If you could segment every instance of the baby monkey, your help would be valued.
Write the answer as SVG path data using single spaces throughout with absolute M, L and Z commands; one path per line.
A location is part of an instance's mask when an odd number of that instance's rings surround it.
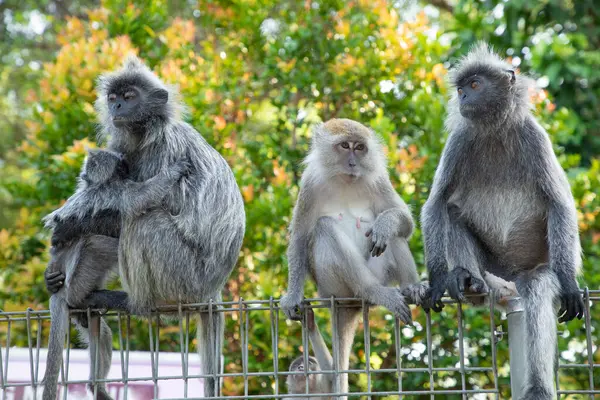
M 308 362 L 309 366 L 308 371 L 312 372 L 329 371 L 333 371 L 333 359 L 316 324 L 313 310 L 310 308 L 306 308 L 307 328 L 310 342 L 316 357 L 308 356 Z M 287 376 L 286 383 L 289 394 L 326 394 L 332 393 L 333 381 L 333 374 L 308 374 L 308 376 L 301 374 L 296 374 Z M 305 368 L 305 363 L 304 356 L 299 356 L 290 365 L 289 372 L 304 372 Z M 310 396 L 299 398 L 300 400 L 317 399 L 324 399 L 328 400 L 332 397 Z M 306 382 L 308 378 L 308 393 L 307 393 Z
M 127 163 L 120 154 L 105 150 L 90 150 L 81 172 L 77 190 L 64 205 L 44 218 L 45 226 L 53 229 L 51 256 L 45 275 L 47 287 L 52 294 L 50 300 L 51 327 L 43 396 L 44 400 L 55 399 L 64 341 L 68 325 L 69 308 L 82 308 L 84 300 L 93 292 L 102 290 L 110 272 L 116 270 L 118 265 L 118 238 L 120 231 L 120 215 L 126 213 L 141 213 L 150 208 L 157 207 L 173 185 L 187 170 L 187 164 L 183 162 L 145 182 L 140 183 L 127 180 L 128 172 Z M 75 315 L 75 322 L 84 339 L 95 338 L 89 341 L 91 363 L 90 380 L 94 379 L 94 369 L 97 365 L 95 377 L 102 379 L 108 375 L 112 353 L 112 333 L 106 321 L 94 312 L 89 323 L 85 315 Z M 95 388 L 90 384 L 91 391 L 96 390 L 98 399 L 110 399 L 103 383 L 98 383 Z M 98 359 L 96 362 L 96 346 L 98 346 Z

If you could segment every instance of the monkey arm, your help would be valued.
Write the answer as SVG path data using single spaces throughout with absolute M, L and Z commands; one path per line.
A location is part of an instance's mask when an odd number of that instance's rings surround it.
M 582 319 L 584 306 L 576 279 L 581 266 L 581 251 L 576 210 L 574 201 L 566 175 L 553 152 L 552 145 L 546 133 L 535 121 L 528 121 L 532 139 L 528 144 L 532 147 L 525 152 L 531 155 L 531 164 L 539 188 L 548 201 L 547 221 L 549 254 L 549 266 L 556 274 L 561 286 L 561 308 L 558 315 L 565 314 L 560 318 L 560 322 L 568 321 L 576 317 Z
M 377 215 L 376 224 L 378 220 L 385 221 L 385 225 L 389 225 L 389 229 L 391 234 L 408 239 L 414 230 L 414 221 L 409 208 L 396 191 L 387 177 L 385 179 L 381 179 L 377 186 L 380 188 L 380 193 L 375 197 L 378 203 L 375 206 Z
M 127 180 L 121 196 L 122 211 L 127 215 L 138 215 L 151 208 L 159 206 L 166 195 L 170 192 L 181 177 L 189 172 L 190 166 L 186 161 L 181 160 L 155 176 L 143 182 L 138 182 Z
M 421 211 L 421 225 L 424 242 L 425 256 L 430 285 L 431 303 L 429 308 L 439 312 L 443 307 L 441 300 L 447 287 L 448 273 L 448 264 L 446 258 L 446 230 L 449 223 L 448 206 L 448 200 L 454 178 L 459 164 L 463 162 L 466 154 L 467 141 L 459 131 L 449 136 L 436 171 L 431 189 L 430 194 Z
M 290 230 L 290 240 L 287 252 L 288 264 L 288 283 L 287 294 L 281 298 L 281 306 L 288 317 L 293 320 L 299 320 L 301 316 L 299 308 L 304 296 L 304 284 L 309 267 L 310 238 L 310 229 L 311 215 L 313 202 L 307 185 L 302 185 L 296 205 L 294 209 L 293 218 Z
M 93 216 L 90 212 L 82 218 L 75 215 L 70 216 L 64 220 L 56 218 L 52 235 L 51 242 L 52 246 L 60 246 L 86 235 L 93 234 L 102 235 L 116 238 L 120 237 L 121 217 L 119 211 L 109 210 L 101 210 Z

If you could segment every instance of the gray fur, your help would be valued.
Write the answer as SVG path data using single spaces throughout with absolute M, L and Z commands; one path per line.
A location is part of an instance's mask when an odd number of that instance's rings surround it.
M 104 75 L 99 78 L 97 107 L 101 126 L 100 138 L 108 138 L 108 149 L 124 154 L 130 165 L 130 178 L 141 183 L 163 171 L 172 169 L 175 162 L 183 158 L 191 164 L 189 174 L 179 181 L 163 201 L 162 207 L 152 209 L 141 215 L 124 217 L 119 246 L 119 263 L 121 280 L 129 296 L 129 306 L 133 312 L 145 314 L 154 306 L 163 304 L 207 302 L 211 299 L 218 301 L 224 286 L 238 259 L 245 228 L 245 215 L 242 197 L 231 169 L 221 155 L 207 143 L 193 127 L 181 120 L 182 105 L 175 89 L 165 85 L 136 56 L 129 56 L 121 70 Z M 147 103 L 135 116 L 137 123 L 117 129 L 113 122 L 106 98 L 110 91 L 121 89 L 129 84 L 147 90 L 167 90 L 168 98 L 166 104 Z M 216 311 L 213 315 L 213 330 L 206 326 L 208 318 L 202 315 L 198 337 L 203 374 L 220 373 L 223 315 Z M 220 390 L 220 379 L 205 379 L 205 396 L 215 396 Z
M 391 185 L 387 170 L 386 161 L 380 141 L 373 132 L 357 122 L 342 119 L 329 121 L 315 128 L 311 151 L 305 160 L 306 168 L 302 176 L 299 196 L 294 210 L 287 255 L 289 267 L 288 292 L 281 300 L 281 305 L 288 318 L 299 319 L 306 275 L 310 271 L 321 297 L 361 297 L 371 304 L 384 305 L 404 322 L 411 322 L 411 313 L 401 290 L 418 282 L 416 267 L 407 242 L 414 225 L 409 209 Z M 338 355 L 340 369 L 347 369 L 359 311 L 355 308 L 339 307 L 337 317 L 338 321 L 337 338 L 340 350 Z M 345 393 L 348 389 L 347 374 L 342 374 L 340 390 Z M 367 146 L 362 151 L 353 151 L 361 144 Z M 402 288 L 387 287 L 398 282 Z
M 524 298 L 528 333 L 528 351 L 527 390 L 522 399 L 551 399 L 554 391 L 552 373 L 550 366 L 554 363 L 556 343 L 555 315 L 552 309 L 553 302 L 561 298 L 561 321 L 583 316 L 583 306 L 576 279 L 582 261 L 575 205 L 566 176 L 553 152 L 549 137 L 531 113 L 528 90 L 531 81 L 521 75 L 511 76 L 511 66 L 505 63 L 484 44 L 478 44 L 450 74 L 453 86 L 473 75 L 487 80 L 491 85 L 476 113 L 464 111 L 455 92 L 449 104 L 446 124 L 449 136 L 435 175 L 430 195 L 423 208 L 421 218 L 433 304 L 437 304 L 447 287 L 452 298 L 463 300 L 463 293 L 470 291 L 482 293 L 489 291 L 483 275 L 488 272 L 509 281 L 515 281 L 519 292 Z
M 116 249 L 118 245 L 118 239 L 105 236 L 91 235 L 79 239 L 72 245 L 61 248 L 51 248 L 51 258 L 46 272 L 62 271 L 65 275 L 64 287 L 50 297 L 51 328 L 48 347 L 47 365 L 43 381 L 44 383 L 43 400 L 56 399 L 58 377 L 62 360 L 62 355 L 66 331 L 68 327 L 69 307 L 76 308 L 81 308 L 86 297 L 92 292 L 103 288 L 107 277 L 111 271 L 116 271 L 118 263 Z M 91 344 L 98 342 L 101 347 L 100 356 L 96 373 L 97 378 L 106 378 L 109 371 L 112 352 L 112 334 L 104 319 L 93 313 L 90 324 L 101 327 L 89 332 L 76 319 L 76 324 L 83 336 L 92 336 Z M 98 399 L 111 399 L 106 392 L 104 383 L 97 383 Z M 89 347 L 91 361 L 95 360 L 95 347 Z M 93 375 L 93 364 L 91 364 L 90 379 Z M 94 390 L 90 383 L 90 390 Z

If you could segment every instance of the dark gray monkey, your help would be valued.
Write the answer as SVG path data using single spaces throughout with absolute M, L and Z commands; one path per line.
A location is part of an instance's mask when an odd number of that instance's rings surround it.
M 359 297 L 371 304 L 385 306 L 406 324 L 412 321 L 411 312 L 406 300 L 419 303 L 428 286 L 419 283 L 415 264 L 407 241 L 412 232 L 414 224 L 409 208 L 393 188 L 387 170 L 387 162 L 380 141 L 372 131 L 360 123 L 346 119 L 333 119 L 315 128 L 311 151 L 305 160 L 306 168 L 302 175 L 301 186 L 290 229 L 290 241 L 287 254 L 289 263 L 288 292 L 281 300 L 281 305 L 288 318 L 299 319 L 301 315 L 300 307 L 303 299 L 305 277 L 309 271 L 314 279 L 321 297 Z M 337 314 L 337 338 L 339 345 L 338 360 L 341 370 L 348 370 L 350 353 L 358 322 L 359 308 L 339 307 Z M 348 391 L 348 374 L 340 374 L 340 391 Z M 388 286 L 395 283 L 400 284 L 400 288 Z
M 222 156 L 205 141 L 195 129 L 181 119 L 182 105 L 175 90 L 161 82 L 137 57 L 130 56 L 119 71 L 100 76 L 96 106 L 102 127 L 101 138 L 109 137 L 108 148 L 124 154 L 130 165 L 130 180 L 145 181 L 161 171 L 173 168 L 173 163 L 182 158 L 190 162 L 190 171 L 165 198 L 161 207 L 154 208 L 141 215 L 124 216 L 119 244 L 119 265 L 121 281 L 127 293 L 128 308 L 134 313 L 147 314 L 155 306 L 180 302 L 189 303 L 220 301 L 223 288 L 238 259 L 245 230 L 245 212 L 241 194 L 232 171 Z M 205 310 L 200 313 L 198 340 L 203 375 L 220 374 L 224 323 L 222 313 Z M 107 308 L 118 307 L 122 292 L 94 292 L 86 303 L 94 307 Z M 213 397 L 220 392 L 221 379 L 206 378 L 205 383 L 205 396 Z
M 315 372 L 322 371 L 333 371 L 333 359 L 328 349 L 317 325 L 315 321 L 314 313 L 311 308 L 306 308 L 307 318 L 307 329 L 310 342 L 316 357 L 308 356 L 309 371 Z M 308 377 L 308 394 L 316 394 L 333 393 L 333 374 L 310 374 Z M 306 394 L 306 375 L 288 375 L 286 382 L 288 393 L 293 394 Z M 290 372 L 303 372 L 305 368 L 304 356 L 300 356 L 291 362 L 289 369 Z M 332 397 L 324 397 L 306 396 L 308 397 L 295 398 L 299 400 L 318 399 L 328 400 Z
M 431 305 L 436 311 L 441 309 L 440 299 L 447 288 L 451 297 L 462 302 L 466 290 L 482 293 L 488 290 L 481 275 L 487 270 L 505 279 L 514 281 L 524 303 L 527 332 L 528 365 L 523 400 L 553 399 L 553 369 L 556 347 L 556 326 L 555 301 L 560 300 L 560 322 L 582 317 L 584 308 L 576 277 L 581 265 L 581 253 L 575 205 L 566 176 L 554 154 L 548 135 L 531 113 L 529 79 L 517 74 L 482 42 L 472 50 L 449 75 L 456 90 L 449 104 L 446 127 L 450 134 L 437 169 L 430 195 L 422 210 L 422 225 L 431 289 Z
M 108 274 L 118 266 L 117 250 L 121 214 L 136 214 L 159 204 L 177 179 L 185 172 L 187 165 L 183 163 L 143 183 L 127 181 L 128 170 L 127 165 L 120 154 L 104 150 L 89 150 L 79 178 L 77 190 L 64 205 L 44 218 L 47 228 L 53 228 L 51 258 L 45 273 L 48 289 L 53 293 L 50 299 L 51 325 L 43 398 L 47 400 L 56 399 L 56 387 L 68 321 L 69 307 L 80 308 L 89 294 L 104 287 Z M 91 336 L 98 338 L 99 348 L 98 370 L 95 377 L 106 378 L 109 371 L 112 352 L 112 334 L 104 319 L 93 313 L 90 327 L 86 318 L 79 316 L 76 320 L 79 330 L 86 340 Z M 98 383 L 98 398 L 109 399 L 104 383 Z M 90 357 L 94 366 L 96 353 L 95 340 L 90 340 Z

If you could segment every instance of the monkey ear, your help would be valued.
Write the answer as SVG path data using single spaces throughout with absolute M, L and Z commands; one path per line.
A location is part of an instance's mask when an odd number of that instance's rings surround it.
M 162 104 L 166 104 L 168 100 L 169 95 L 167 90 L 163 89 L 155 89 L 151 91 L 149 95 L 150 99 L 151 99 L 158 102 Z
M 505 71 L 509 74 L 510 82 L 511 84 L 516 82 L 516 76 L 514 70 L 509 69 Z

